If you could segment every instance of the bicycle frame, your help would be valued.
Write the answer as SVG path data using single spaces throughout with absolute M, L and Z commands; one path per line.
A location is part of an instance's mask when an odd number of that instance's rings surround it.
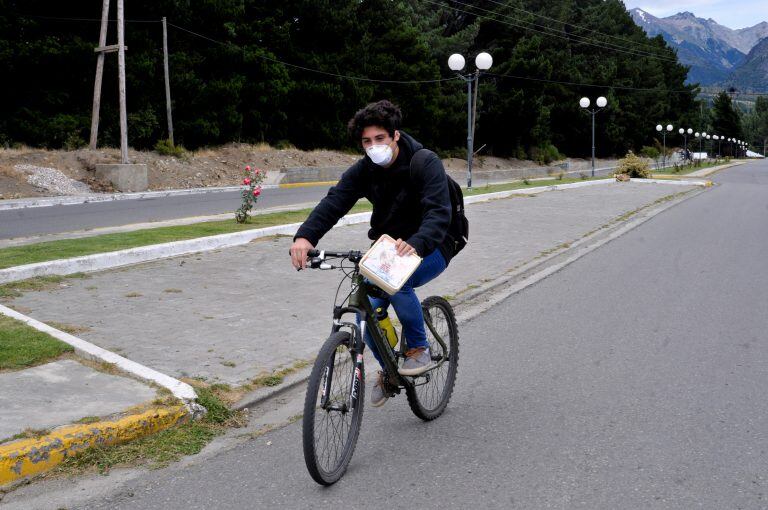
M 350 328 L 354 333 L 354 346 L 352 351 L 355 356 L 355 377 L 351 394 L 352 408 L 356 407 L 359 396 L 359 390 L 364 368 L 363 355 L 365 344 L 364 339 L 367 328 L 370 332 L 374 343 L 382 358 L 391 388 L 398 393 L 401 387 L 408 390 L 418 385 L 410 378 L 401 376 L 398 371 L 398 355 L 384 336 L 374 313 L 369 297 L 374 286 L 358 273 L 353 275 L 353 285 L 357 287 L 350 297 L 348 306 L 344 307 L 338 306 L 334 307 L 332 334 L 338 332 L 344 327 Z M 425 317 L 425 323 L 442 349 L 442 356 L 430 371 L 440 366 L 446 361 L 448 349 L 442 338 L 436 331 L 429 317 Z M 342 322 L 342 316 L 353 312 L 360 319 L 359 323 Z M 322 405 L 326 405 L 325 396 L 332 381 L 332 373 L 327 373 L 323 396 Z M 401 355 L 405 343 L 401 340 Z

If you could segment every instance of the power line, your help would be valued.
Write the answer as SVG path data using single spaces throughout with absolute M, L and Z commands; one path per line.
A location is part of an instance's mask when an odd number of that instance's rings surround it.
M 290 63 L 278 59 L 256 54 L 258 58 L 290 67 L 319 74 L 344 79 L 376 83 L 405 84 L 419 84 L 444 82 L 456 80 L 456 77 L 428 80 L 385 80 L 339 74 Z M 508 74 L 503 75 L 487 72 L 483 74 L 500 78 L 509 78 L 530 81 L 584 87 L 601 88 L 632 91 L 671 93 L 692 93 L 692 90 L 668 90 L 653 88 L 645 88 L 611 85 L 591 84 L 531 77 Z M 229 46 L 241 49 L 238 45 L 230 42 L 224 42 L 168 22 L 168 25 L 195 36 L 220 45 Z M 101 19 L 90 18 L 55 17 L 21 14 L 25 17 L 59 21 L 78 21 L 101 22 Z M 429 0 L 425 1 L 493 21 L 501 22 L 503 21 L 490 18 Z M 508 6 L 527 13 L 579 28 L 583 28 L 514 7 Z M 753 96 L 768 96 L 768 93 L 750 92 L 739 92 L 738 95 Z M 161 23 L 160 20 L 126 20 L 126 22 L 139 23 Z M 714 95 L 718 93 L 700 90 L 697 95 Z M 558 36 L 568 39 L 567 37 L 556 34 L 544 34 Z M 504 5 L 492 0 L 488 0 L 495 4 Z M 521 27 L 539 32 L 529 27 Z M 503 14 L 489 11 L 503 16 Z M 113 19 L 108 21 L 117 21 Z
M 604 49 L 626 53 L 636 56 L 641 56 L 669 62 L 677 62 L 677 58 L 666 57 L 638 50 L 632 50 L 608 43 L 598 43 L 577 34 L 572 34 L 568 36 L 558 33 L 552 27 L 541 27 L 548 31 L 541 30 L 525 25 L 491 17 L 468 11 L 447 4 L 432 0 L 423 0 L 429 3 L 474 16 L 480 18 L 539 33 L 548 36 L 557 37 L 572 42 L 585 44 Z M 470 8 L 481 10 L 503 18 L 517 20 L 517 18 L 494 11 L 470 5 L 457 0 L 452 0 L 455 2 Z M 532 22 L 525 21 L 522 23 L 528 23 L 533 24 Z
M 653 88 L 631 87 L 627 86 L 611 85 L 591 84 L 574 82 L 521 76 L 509 74 L 498 74 L 485 72 L 482 74 L 502 78 L 509 78 L 548 83 L 561 84 L 574 86 L 622 90 L 651 92 L 664 93 L 693 93 L 693 90 L 678 89 L 680 90 L 672 90 Z
M 58 17 L 23 14 L 20 14 L 19 17 L 28 18 L 41 19 L 55 21 L 74 21 L 97 22 L 101 22 L 101 19 L 91 18 Z M 137 23 L 160 23 L 160 20 L 137 20 L 125 19 L 124 22 Z M 117 22 L 117 19 L 108 19 L 109 22 Z
M 652 53 L 634 48 L 629 48 L 605 41 L 597 41 L 582 35 L 572 33 L 567 36 L 560 34 L 557 29 L 546 25 L 542 25 L 528 20 L 502 13 L 496 10 L 487 9 L 463 2 L 459 0 L 453 0 L 454 2 L 464 6 L 483 11 L 509 19 L 519 23 L 526 23 L 550 32 L 542 32 L 533 28 L 522 25 L 513 25 L 548 35 L 553 35 L 570 40 L 571 39 L 576 39 L 576 41 L 594 45 L 603 48 L 617 50 L 645 56 L 651 56 L 657 58 L 664 58 L 668 60 L 675 60 L 668 57 L 659 57 L 656 53 Z M 561 23 L 566 23 L 546 17 L 544 18 Z M 532 15 L 536 15 L 531 12 L 523 10 L 522 11 Z M 498 5 L 505 6 L 504 4 L 497 2 L 492 2 Z
M 255 55 L 257 58 L 306 71 L 344 79 L 367 82 L 397 84 L 422 84 L 443 82 L 457 80 L 457 77 L 446 78 L 427 80 L 386 80 L 355 76 L 345 75 L 330 72 L 290 63 L 274 58 L 269 57 L 262 55 Z M 176 25 L 169 22 L 168 25 L 203 39 L 222 45 L 235 47 L 242 50 L 242 48 L 232 43 L 220 41 Z
M 543 25 L 537 25 L 536 23 L 526 20 L 522 20 L 506 14 L 465 3 L 459 0 L 452 0 L 466 7 L 480 10 L 509 19 L 516 21 L 518 23 L 506 22 L 493 18 L 491 20 L 532 31 L 565 39 L 569 41 L 574 40 L 579 43 L 582 43 L 606 49 L 668 61 L 678 61 L 674 58 L 666 57 L 636 49 L 629 49 L 615 44 L 602 41 L 598 42 L 581 35 L 575 34 L 571 34 L 567 36 L 559 33 L 554 28 Z M 547 32 L 519 24 L 524 22 L 548 31 Z M 487 20 L 488 18 L 473 12 L 461 11 Z M 453 9 L 457 8 L 448 6 Z
M 620 41 L 632 44 L 638 44 L 653 50 L 659 49 L 657 47 L 649 43 L 644 42 L 642 43 L 630 40 L 620 36 L 609 34 L 575 24 L 549 17 L 545 15 L 526 10 L 518 6 L 504 4 L 496 0 L 488 0 L 489 2 L 534 16 L 561 24 L 567 26 L 593 33 L 599 35 L 619 40 Z

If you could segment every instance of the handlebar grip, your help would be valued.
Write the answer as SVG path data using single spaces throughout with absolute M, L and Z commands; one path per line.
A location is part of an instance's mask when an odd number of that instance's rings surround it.
M 316 249 L 312 249 L 308 251 L 308 257 L 316 257 L 320 255 L 320 251 Z

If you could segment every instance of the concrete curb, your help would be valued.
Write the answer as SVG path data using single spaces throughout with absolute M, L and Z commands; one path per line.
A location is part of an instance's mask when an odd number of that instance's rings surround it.
M 161 431 L 189 418 L 190 414 L 184 405 L 153 408 L 143 412 L 87 424 L 76 424 L 63 426 L 40 438 L 18 440 L 0 445 L 0 487 L 5 486 L 51 469 L 77 453 L 93 446 L 104 446 L 122 443 Z
M 630 182 L 653 184 L 679 185 L 684 186 L 698 186 L 711 187 L 713 183 L 707 180 L 662 179 L 655 178 L 651 179 L 631 178 Z
M 176 379 L 111 352 L 67 333 L 54 328 L 0 304 L 0 313 L 7 316 L 20 321 L 37 330 L 48 334 L 74 347 L 75 353 L 84 358 L 112 364 L 121 370 L 142 380 L 156 384 L 167 389 L 177 398 L 181 400 L 190 407 L 190 411 L 194 414 L 200 410 L 198 405 L 193 403 L 198 396 L 191 386 Z
M 313 367 L 314 360 L 306 367 L 305 367 L 285 376 L 282 383 L 276 386 L 259 388 L 244 395 L 237 403 L 231 407 L 235 410 L 240 410 L 253 407 L 263 402 L 271 399 L 296 387 L 305 383 L 308 379 Z
M 135 264 L 159 259 L 236 246 L 246 244 L 256 239 L 274 235 L 294 235 L 301 223 L 276 226 L 160 244 L 66 259 L 62 259 L 12 267 L 0 270 L 0 284 L 12 282 L 45 275 L 64 275 L 82 272 L 90 272 Z M 615 179 L 600 179 L 591 181 L 510 190 L 476 195 L 465 197 L 465 203 L 469 204 L 510 197 L 516 195 L 528 195 L 551 191 L 562 190 L 614 183 Z M 346 215 L 337 223 L 336 227 L 366 222 L 370 219 L 371 212 Z M 703 181 L 679 181 L 651 180 L 645 179 L 640 182 L 654 182 L 662 184 L 671 184 L 705 186 Z
M 0 284 L 46 275 L 61 275 L 102 270 L 165 258 L 242 245 L 259 238 L 275 235 L 293 235 L 301 223 L 289 224 L 205 237 L 128 249 L 67 259 L 62 259 L 13 267 L 0 270 Z M 368 221 L 372 213 L 368 212 L 344 216 L 336 226 L 340 226 Z
M 227 186 L 223 187 L 213 187 L 169 190 L 125 193 L 95 194 L 91 195 L 37 198 L 8 200 L 0 201 L 0 211 L 5 210 L 42 207 L 58 205 L 68 205 L 136 199 L 161 198 L 172 196 L 178 196 L 221 192 L 238 191 L 242 190 L 245 186 Z M 262 185 L 262 189 L 274 189 L 281 186 L 274 184 L 272 185 Z

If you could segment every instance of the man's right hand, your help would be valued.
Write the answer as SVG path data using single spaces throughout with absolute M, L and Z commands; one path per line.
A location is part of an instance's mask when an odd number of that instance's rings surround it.
M 306 238 L 297 238 L 294 242 L 290 249 L 291 262 L 296 269 L 300 270 L 306 267 L 308 251 L 315 248 Z

